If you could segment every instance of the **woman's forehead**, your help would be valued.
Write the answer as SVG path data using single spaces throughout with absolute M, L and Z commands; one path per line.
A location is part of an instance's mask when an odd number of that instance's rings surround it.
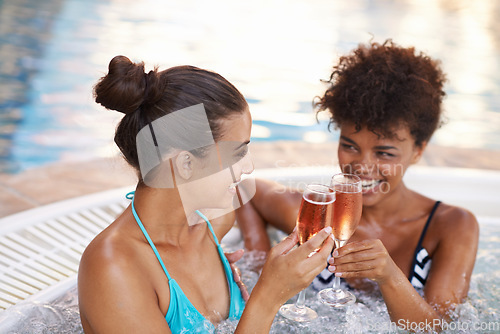
M 389 142 L 394 143 L 409 142 L 413 142 L 414 140 L 411 134 L 408 126 L 404 124 L 388 129 L 369 129 L 365 126 L 358 130 L 355 125 L 351 124 L 345 124 L 340 127 L 341 133 L 341 137 L 346 138 L 353 140 L 365 140 L 376 143 L 380 143 Z
M 219 141 L 227 141 L 244 143 L 249 141 L 251 133 L 252 121 L 250 113 L 247 108 L 243 113 L 235 115 L 229 118 L 223 120 L 223 129 L 222 134 L 218 140 Z

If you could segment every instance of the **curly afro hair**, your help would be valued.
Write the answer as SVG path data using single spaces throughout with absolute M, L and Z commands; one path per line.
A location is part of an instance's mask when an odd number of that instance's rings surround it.
M 333 124 L 337 128 L 346 123 L 354 124 L 357 132 L 364 127 L 380 136 L 390 138 L 394 137 L 394 130 L 404 125 L 408 126 L 416 145 L 420 146 L 429 140 L 434 132 L 441 124 L 442 100 L 445 95 L 443 84 L 446 80 L 438 61 L 434 60 L 422 53 L 416 53 L 414 47 L 403 48 L 388 40 L 382 44 L 372 43 L 365 45 L 361 44 L 350 54 L 340 58 L 338 65 L 334 67 L 329 82 L 329 86 L 324 95 L 315 101 L 314 105 L 317 112 L 328 111 L 330 115 L 329 129 Z

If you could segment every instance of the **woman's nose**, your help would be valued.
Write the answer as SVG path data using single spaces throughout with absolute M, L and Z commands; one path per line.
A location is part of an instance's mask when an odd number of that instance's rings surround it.
M 254 165 L 249 153 L 245 155 L 245 156 L 242 160 L 242 166 L 241 170 L 242 174 L 251 174 L 254 170 Z
M 353 171 L 354 169 L 354 174 L 365 175 L 369 174 L 373 172 L 374 168 L 377 164 L 377 159 L 373 159 L 375 158 L 369 153 L 368 153 L 361 155 L 357 161 L 353 162 L 352 167 Z

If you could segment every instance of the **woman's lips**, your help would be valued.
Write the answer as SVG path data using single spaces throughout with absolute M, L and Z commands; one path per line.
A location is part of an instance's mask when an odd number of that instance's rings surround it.
M 374 191 L 382 182 L 382 180 L 368 179 L 362 179 L 362 189 L 363 193 L 369 193 Z

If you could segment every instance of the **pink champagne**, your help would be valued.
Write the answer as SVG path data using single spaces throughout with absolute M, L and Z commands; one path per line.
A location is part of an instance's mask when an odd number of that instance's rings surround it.
M 348 240 L 352 235 L 356 229 L 361 217 L 362 209 L 362 192 L 342 192 L 337 189 L 336 195 L 336 199 L 333 206 L 334 207 L 334 211 L 332 223 L 333 234 L 336 239 L 341 240 Z
M 303 244 L 327 225 L 332 219 L 333 205 L 335 198 L 332 193 L 328 194 L 308 194 L 307 199 L 303 197 L 299 211 L 297 221 L 297 226 L 299 234 L 299 243 Z

